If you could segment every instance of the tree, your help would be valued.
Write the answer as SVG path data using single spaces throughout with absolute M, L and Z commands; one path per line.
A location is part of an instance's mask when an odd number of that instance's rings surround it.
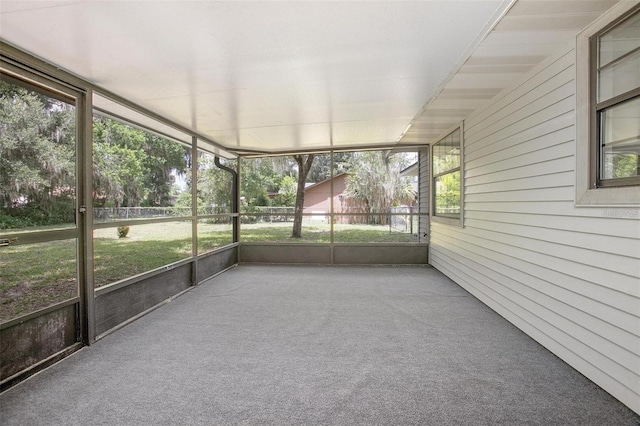
M 282 178 L 280 185 L 280 188 L 278 194 L 275 198 L 273 205 L 281 206 L 286 207 L 291 207 L 295 206 L 295 201 L 297 193 L 297 184 L 296 179 L 291 176 L 287 175 Z
M 304 207 L 304 197 L 306 180 L 313 163 L 315 157 L 313 153 L 307 155 L 294 155 L 293 158 L 296 162 L 298 167 L 298 177 L 294 216 L 294 220 L 292 234 L 291 238 L 302 238 L 302 222 Z
M 75 209 L 75 128 L 76 119 L 74 106 L 4 81 L 0 81 L 0 206 L 3 216 L 7 215 L 17 219 L 3 221 L 3 227 L 10 222 L 17 226 L 68 223 L 73 221 Z
M 623 151 L 621 152 L 616 152 L 605 156 L 605 173 L 604 177 L 609 178 L 626 178 L 640 175 L 640 156 L 636 153 L 627 153 Z
M 278 172 L 275 161 L 273 157 L 264 157 L 260 158 L 243 159 L 241 167 L 241 193 L 244 198 L 246 204 L 250 206 L 263 206 L 268 204 L 268 193 L 274 193 L 278 192 L 280 183 L 282 179 L 282 174 Z
M 346 192 L 348 196 L 362 203 L 365 213 L 372 215 L 367 217 L 370 224 L 381 224 L 385 223 L 390 206 L 411 202 L 415 198 L 409 179 L 400 176 L 400 172 L 408 163 L 407 158 L 400 154 L 393 154 L 389 151 L 366 151 L 354 153 L 346 182 Z
M 143 205 L 150 206 L 168 206 L 175 175 L 182 175 L 186 173 L 190 158 L 188 150 L 179 144 L 150 133 L 102 116 L 95 115 L 93 124 L 94 142 L 93 146 L 94 184 L 94 203 L 99 204 L 134 207 Z
M 453 172 L 442 175 L 437 178 L 434 186 L 435 204 L 435 213 L 442 214 L 459 215 L 461 203 L 460 196 L 460 171 L 458 170 Z
M 323 155 L 316 155 L 313 166 L 307 177 L 307 181 L 310 182 L 317 183 L 325 180 L 331 178 L 331 154 L 325 154 Z M 350 168 L 352 164 L 353 152 L 335 152 L 333 155 L 333 174 L 334 176 L 341 173 L 347 172 Z
M 144 180 L 145 186 L 148 190 L 144 204 L 151 206 L 168 206 L 175 174 L 184 175 L 187 169 L 187 164 L 190 163 L 190 154 L 188 150 L 179 144 L 150 133 L 145 132 L 145 140 L 143 145 L 144 157 L 143 155 Z
M 206 207 L 211 208 L 215 214 L 226 213 L 231 213 L 233 188 L 233 179 L 230 173 L 215 166 L 214 157 L 209 154 L 204 153 L 199 156 L 198 169 L 198 196 L 203 200 Z M 221 159 L 220 161 L 228 167 L 233 169 L 237 169 L 236 160 L 227 160 Z
M 144 135 L 141 131 L 104 117 L 95 116 L 93 126 L 94 139 L 93 150 L 93 163 L 94 171 L 93 175 L 94 197 L 96 205 L 100 202 L 117 207 L 129 207 L 138 206 L 146 194 L 143 176 L 143 156 L 142 147 L 144 143 Z

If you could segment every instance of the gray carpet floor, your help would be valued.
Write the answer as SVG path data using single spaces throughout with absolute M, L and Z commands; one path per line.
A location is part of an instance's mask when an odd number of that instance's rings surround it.
M 7 425 L 198 425 L 524 425 L 639 425 L 639 417 L 434 269 L 423 267 L 310 267 L 245 265 L 226 272 L 0 395 L 0 424 Z

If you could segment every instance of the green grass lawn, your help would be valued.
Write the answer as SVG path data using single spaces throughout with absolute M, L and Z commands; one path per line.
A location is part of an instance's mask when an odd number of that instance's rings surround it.
M 76 296 L 78 292 L 75 255 L 76 245 L 75 239 L 25 245 L 10 246 L 0 249 L 0 322 L 14 318 Z M 116 227 L 94 230 L 94 286 L 100 287 L 192 256 L 191 221 L 185 221 L 131 226 L 127 238 L 118 238 Z M 291 239 L 292 222 L 241 224 L 241 242 L 318 243 L 330 243 L 330 224 L 319 221 L 304 221 L 303 226 L 303 239 Z M 414 242 L 416 237 L 410 234 L 390 231 L 388 226 L 334 224 L 334 242 Z M 201 220 L 198 225 L 198 238 L 199 252 L 203 253 L 231 243 L 232 233 L 230 224 L 211 224 Z
M 76 274 L 76 240 L 67 240 L 25 245 L 3 247 L 0 251 L 0 322 L 13 318 L 70 298 L 77 297 L 78 289 Z

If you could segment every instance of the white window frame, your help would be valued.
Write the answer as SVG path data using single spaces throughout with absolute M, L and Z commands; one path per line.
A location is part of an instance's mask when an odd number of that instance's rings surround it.
M 440 223 L 454 226 L 463 227 L 464 225 L 464 191 L 465 187 L 464 168 L 464 120 L 449 129 L 436 139 L 438 140 L 431 145 L 429 158 L 430 160 L 429 168 L 430 182 L 430 220 L 435 223 Z M 433 147 L 452 133 L 459 129 L 460 135 L 460 165 L 459 169 L 460 175 L 460 214 L 458 218 L 435 215 L 435 195 L 436 197 L 433 161 Z
M 608 26 L 627 14 L 639 5 L 639 0 L 620 2 L 605 13 L 577 36 L 576 43 L 576 197 L 575 206 L 580 207 L 638 207 L 640 203 L 640 186 L 612 187 L 597 187 L 592 171 L 591 144 L 594 143 L 591 129 L 597 117 L 593 114 L 591 82 L 591 63 L 590 40 Z

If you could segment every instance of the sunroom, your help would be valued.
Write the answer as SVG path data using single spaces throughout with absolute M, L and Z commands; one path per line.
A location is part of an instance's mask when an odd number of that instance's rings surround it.
M 443 310 L 466 294 L 576 371 L 615 398 L 620 421 L 636 422 L 640 407 L 640 11 L 638 1 L 592 0 L 584 1 L 480 0 L 476 1 L 363 2 L 55 1 L 3 1 L 0 7 L 1 98 L 0 157 L 0 405 L 45 376 L 61 382 L 48 366 L 61 366 L 98 345 L 116 341 L 154 315 L 171 329 L 180 318 L 163 317 L 171 305 L 210 296 L 214 314 L 200 303 L 202 323 L 185 321 L 184 336 L 212 318 L 223 324 L 239 317 L 214 301 L 251 281 L 279 284 L 273 294 L 258 286 L 249 298 L 263 298 L 303 316 L 305 309 L 316 315 L 303 325 L 302 342 L 318 328 L 318 318 L 338 311 L 348 332 L 324 336 L 333 343 L 354 337 L 353 354 L 358 354 L 357 334 L 387 330 L 373 319 L 390 304 L 421 322 L 408 295 L 438 295 L 438 309 L 464 323 L 465 311 Z M 361 412 L 342 418 L 340 397 L 331 403 L 336 416 L 296 417 L 294 407 L 267 408 L 266 390 L 248 416 L 217 417 L 218 422 L 290 423 L 372 421 Z M 269 316 L 236 300 L 248 318 L 239 335 L 272 323 Z M 417 400 L 432 395 L 419 379 L 401 377 Z M 290 371 L 279 361 L 278 387 L 293 370 L 303 375 L 304 363 Z M 384 346 L 405 335 L 396 327 L 375 344 Z M 402 417 L 406 423 L 438 420 L 416 408 L 416 417 Z M 297 342 L 274 332 L 274 341 L 296 348 Z M 322 382 L 329 370 L 321 370 L 302 387 Z M 384 360 L 406 359 L 390 345 Z M 420 358 L 420 338 L 404 356 Z M 385 411 L 379 396 L 361 403 Z M 343 361 L 342 346 L 323 363 Z M 372 374 L 393 366 L 364 363 Z M 423 314 L 446 329 L 450 319 Z M 258 372 L 242 393 L 271 373 Z M 254 335 L 261 349 L 269 354 L 270 346 Z M 382 276 L 393 285 L 376 288 Z M 417 336 L 434 329 L 411 330 Z M 226 335 L 229 347 L 237 336 Z

